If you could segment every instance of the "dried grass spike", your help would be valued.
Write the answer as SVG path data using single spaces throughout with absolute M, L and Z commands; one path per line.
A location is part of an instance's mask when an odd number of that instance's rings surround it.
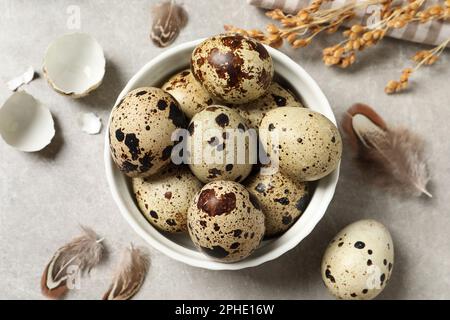
M 97 234 L 90 228 L 82 226 L 83 234 L 63 246 L 57 250 L 46 267 L 41 279 L 41 290 L 44 295 L 55 300 L 61 298 L 66 294 L 68 290 L 74 288 L 77 284 L 72 282 L 77 281 L 79 275 L 89 271 L 100 262 L 104 251 L 104 247 L 102 243 L 102 239 L 99 240 Z
M 103 300 L 127 300 L 132 298 L 140 289 L 145 279 L 149 266 L 149 258 L 147 254 L 140 249 L 132 245 L 124 251 L 119 267 L 108 290 L 103 296 Z

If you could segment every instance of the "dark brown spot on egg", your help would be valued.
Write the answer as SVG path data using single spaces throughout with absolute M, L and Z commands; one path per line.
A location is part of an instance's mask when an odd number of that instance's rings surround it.
M 125 136 L 123 132 L 122 133 L 121 129 L 117 129 L 115 133 L 116 139 L 120 142 L 122 142 L 124 140 Z
M 138 169 L 138 165 L 132 164 L 132 163 L 128 161 L 124 161 L 122 164 L 121 168 L 120 168 L 123 172 L 127 173 L 135 171 Z
M 355 248 L 359 249 L 363 249 L 365 247 L 365 243 L 361 241 L 357 241 L 354 245 Z
M 141 172 L 145 172 L 149 170 L 153 167 L 153 163 L 152 162 L 154 158 L 150 153 L 146 153 L 144 156 L 139 159 L 139 161 L 141 165 L 139 168 Z
M 186 119 L 183 113 L 179 108 L 174 102 L 171 102 L 169 108 L 169 118 L 177 128 L 184 128 L 186 125 Z
M 238 229 L 237 229 L 233 231 L 233 236 L 236 237 L 240 237 L 242 233 L 242 230 Z
M 243 64 L 244 66 L 244 61 L 241 57 L 236 54 L 232 52 L 222 52 L 217 48 L 213 48 L 209 53 L 207 59 L 210 65 L 214 68 L 216 72 L 218 77 L 227 81 L 227 88 L 237 88 L 241 83 L 244 79 L 252 79 L 253 77 L 242 69 Z
M 275 198 L 274 201 L 275 202 L 280 204 L 284 206 L 289 205 L 290 202 L 288 198 L 287 197 L 284 197 L 280 198 Z
M 245 132 L 246 130 L 246 126 L 244 124 L 240 123 L 238 125 L 238 130 L 242 132 Z
M 259 210 L 261 209 L 261 207 L 259 201 L 253 194 L 249 192 L 248 195 L 249 193 L 249 199 L 253 206 L 255 208 Z
M 309 203 L 309 196 L 306 194 L 305 193 L 296 203 L 296 207 L 300 212 L 304 212 L 306 209 Z
M 224 128 L 224 127 L 229 125 L 229 118 L 226 114 L 222 113 L 215 118 L 216 123 L 221 127 Z
M 211 137 L 209 141 L 208 139 L 208 144 L 212 146 L 217 146 L 219 142 L 219 139 L 216 137 Z
M 173 147 L 174 146 L 169 146 L 167 147 L 162 151 L 161 160 L 165 161 L 169 159 L 171 156 L 172 151 Z
M 140 91 L 135 94 L 136 97 L 139 97 L 148 93 L 148 92 L 144 90 L 145 91 Z
M 239 35 L 228 35 L 221 38 L 221 41 L 224 46 L 229 48 L 233 50 L 241 49 L 243 46 L 243 40 L 245 40 L 245 38 L 243 36 Z
M 273 98 L 275 103 L 278 107 L 282 107 L 286 106 L 287 102 L 286 98 L 283 97 L 278 95 L 272 94 L 272 98 Z
M 273 131 L 275 129 L 275 125 L 272 123 L 268 125 L 270 126 L 268 127 L 269 131 Z
M 213 168 L 208 170 L 209 175 L 208 176 L 209 179 L 213 179 L 216 178 L 222 174 L 222 171 L 216 168 Z
M 266 48 L 260 43 L 256 41 L 250 40 L 247 41 L 250 47 L 257 52 L 261 60 L 265 60 L 269 58 L 270 57 L 268 52 Z
M 236 208 L 236 195 L 232 192 L 224 194 L 216 198 L 216 193 L 214 189 L 207 189 L 202 191 L 197 202 L 197 208 L 205 212 L 210 216 L 214 216 L 229 213 Z
M 234 249 L 233 250 L 238 248 L 240 245 L 240 243 L 238 242 L 234 242 L 236 243 L 231 244 L 230 249 Z
M 160 99 L 157 103 L 157 108 L 162 111 L 166 109 L 168 106 L 168 105 L 167 101 L 166 101 L 162 99 Z
M 166 193 L 165 191 L 164 197 L 169 200 L 172 198 L 172 192 L 168 191 Z
M 325 277 L 331 281 L 333 283 L 335 283 L 336 282 L 334 277 L 332 275 L 330 270 L 328 269 L 326 269 L 325 273 Z
M 158 219 L 158 216 L 156 212 L 157 211 L 151 210 L 149 213 L 152 218 L 157 219 Z
M 169 226 L 176 226 L 177 224 L 175 220 L 173 219 L 167 219 L 166 222 Z
M 224 247 L 218 246 L 213 246 L 212 248 L 202 247 L 201 248 L 202 251 L 206 254 L 212 257 L 220 259 L 227 257 L 229 254 L 230 253 L 223 248 Z
M 288 215 L 289 216 L 283 216 L 282 221 L 283 224 L 285 225 L 289 225 L 292 221 L 292 217 Z
M 125 145 L 127 146 L 132 157 L 132 160 L 137 160 L 141 152 L 139 146 L 139 140 L 134 133 L 130 133 L 132 134 L 126 134 L 125 139 Z
M 225 171 L 229 171 L 233 170 L 233 164 L 227 164 L 225 168 L 227 170 Z

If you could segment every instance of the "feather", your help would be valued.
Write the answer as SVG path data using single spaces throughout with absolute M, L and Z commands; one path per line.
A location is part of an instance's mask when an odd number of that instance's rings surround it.
M 409 192 L 413 195 L 418 196 L 422 194 L 433 197 L 426 187 L 430 179 L 425 153 L 425 145 L 423 140 L 415 134 L 405 128 L 392 128 L 387 126 L 379 115 L 374 110 L 367 106 L 359 107 L 355 104 L 347 113 L 344 119 L 343 126 L 345 131 L 351 140 L 353 140 L 352 145 L 357 151 L 360 158 L 371 163 L 379 166 L 386 177 L 392 178 L 401 185 L 403 191 Z M 357 139 L 357 144 L 353 141 Z
M 140 249 L 132 245 L 124 251 L 119 267 L 114 276 L 111 285 L 103 296 L 103 300 L 127 300 L 132 298 L 140 289 L 145 279 L 149 266 L 149 258 L 147 254 Z
M 96 233 L 90 228 L 82 226 L 83 234 L 63 246 L 57 250 L 46 267 L 41 279 L 41 290 L 44 295 L 53 299 L 58 299 L 63 297 L 69 289 L 72 289 L 79 285 L 78 278 L 85 272 L 89 273 L 91 269 L 99 263 L 103 255 L 104 249 L 102 242 L 103 239 L 99 239 Z
M 187 15 L 185 11 L 181 6 L 176 4 L 174 0 L 164 1 L 156 5 L 152 10 L 153 20 L 150 37 L 156 46 L 165 47 L 171 44 L 176 39 L 181 29 L 187 24 Z

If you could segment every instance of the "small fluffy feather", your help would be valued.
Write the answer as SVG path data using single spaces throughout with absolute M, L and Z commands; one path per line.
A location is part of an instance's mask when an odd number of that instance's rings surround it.
M 187 15 L 185 11 L 181 6 L 176 4 L 174 0 L 169 1 L 164 1 L 154 6 L 152 11 L 153 21 L 150 37 L 155 44 L 160 47 L 165 47 L 171 44 L 176 39 L 181 29 L 187 24 Z
M 344 117 L 342 125 L 350 143 L 357 153 L 361 163 L 366 163 L 370 165 L 369 172 L 375 175 L 375 181 L 379 184 L 392 187 L 394 186 L 393 181 L 397 182 L 396 187 L 393 191 L 401 191 L 417 196 L 424 194 L 432 198 L 432 196 L 426 187 L 430 179 L 425 153 L 425 145 L 422 139 L 407 129 L 399 128 L 392 128 L 386 125 L 384 121 L 371 107 L 361 104 L 354 104 L 347 112 Z M 358 125 L 358 129 L 353 125 L 357 115 L 363 115 L 373 125 L 365 126 Z
M 385 134 L 378 134 L 375 132 L 368 132 L 364 134 L 364 138 L 373 148 L 368 150 L 369 159 L 378 163 L 398 181 L 402 184 L 403 188 L 414 195 L 418 196 L 422 194 L 432 197 L 426 188 L 426 186 L 430 179 L 430 177 L 424 155 L 424 141 L 408 130 L 403 128 L 396 128 L 394 129 L 388 129 Z
M 57 250 L 46 267 L 41 280 L 41 289 L 43 294 L 49 298 L 58 299 L 63 297 L 69 289 L 67 281 L 73 276 L 68 270 L 69 267 L 75 266 L 79 273 L 90 272 L 90 270 L 100 262 L 104 251 L 104 247 L 97 235 L 92 229 L 82 226 L 83 234 L 63 246 Z
M 139 291 L 145 279 L 149 266 L 149 258 L 147 254 L 140 249 L 132 245 L 124 251 L 119 267 L 114 276 L 111 284 L 107 291 L 103 296 L 103 300 L 129 300 Z

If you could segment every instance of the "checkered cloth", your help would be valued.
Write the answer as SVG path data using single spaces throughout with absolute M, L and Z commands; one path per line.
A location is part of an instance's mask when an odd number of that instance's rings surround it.
M 395 29 L 388 33 L 388 36 L 395 38 L 421 43 L 437 45 L 450 37 L 450 22 L 445 22 L 431 21 L 423 24 L 415 23 L 408 24 L 405 28 L 399 29 Z M 266 9 L 272 9 L 279 8 L 288 13 L 295 13 L 301 8 L 307 6 L 310 2 L 310 0 L 247 0 L 249 4 Z M 351 22 L 352 24 L 365 21 L 374 14 L 375 7 L 369 7 L 360 10 Z M 323 4 L 323 8 L 332 8 L 341 6 L 355 0 L 334 0 Z M 430 6 L 439 2 L 443 4 L 442 0 L 426 0 L 424 6 Z

